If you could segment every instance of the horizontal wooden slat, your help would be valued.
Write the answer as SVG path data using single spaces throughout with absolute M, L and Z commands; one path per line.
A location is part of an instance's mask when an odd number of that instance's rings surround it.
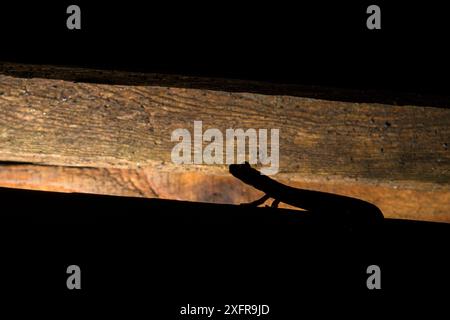
M 0 161 L 11 161 L 67 167 L 90 167 L 94 169 L 60 168 L 47 172 L 41 186 L 53 182 L 69 190 L 130 195 L 156 196 L 143 189 L 159 179 L 170 181 L 165 188 L 173 189 L 167 196 L 201 201 L 199 194 L 207 189 L 211 179 L 217 188 L 223 182 L 229 193 L 235 182 L 231 182 L 226 165 L 174 165 L 169 155 L 175 143 L 170 141 L 171 132 L 179 127 L 193 131 L 193 120 L 203 120 L 203 129 L 217 128 L 223 131 L 228 128 L 280 128 L 280 172 L 274 177 L 291 185 L 357 196 L 380 205 L 387 216 L 430 220 L 447 221 L 450 186 L 450 109 L 419 106 L 402 106 L 373 103 L 338 101 L 282 94 L 265 94 L 235 90 L 220 90 L 220 85 L 212 90 L 191 88 L 187 85 L 160 86 L 155 82 L 131 84 L 101 84 L 52 79 L 51 69 L 41 77 L 35 72 L 28 78 L 22 65 L 20 74 L 13 73 L 14 65 L 0 63 Z M 186 188 L 182 179 L 198 181 L 199 188 L 191 196 L 179 190 Z M 79 72 L 87 82 L 89 73 L 97 80 L 100 72 L 71 70 L 72 74 Z M 86 187 L 88 180 L 99 176 L 99 187 Z M 114 73 L 119 78 L 131 78 L 127 73 Z M 32 186 L 34 179 L 17 179 Z M 66 183 L 68 176 L 75 177 L 72 185 Z M 116 181 L 126 175 L 125 186 Z M 254 194 L 246 191 L 243 198 L 252 198 Z M 231 202 L 242 201 L 239 197 L 230 196 Z M 132 186 L 132 181 L 143 185 L 142 189 Z M 3 179 L 5 184 L 14 179 L 10 176 Z M 70 72 L 55 68 L 62 74 Z M 183 83 L 189 83 L 189 78 L 183 78 Z M 33 169 L 34 177 L 40 173 Z M 170 81 L 160 82 L 169 85 Z
M 73 192 L 170 199 L 217 203 L 236 204 L 249 202 L 261 196 L 261 192 L 252 188 L 231 176 L 212 175 L 194 172 L 176 173 L 162 172 L 150 169 L 85 168 L 44 166 L 20 164 L 0 166 L 0 186 L 48 191 Z M 319 181 L 304 180 L 302 181 L 281 181 L 296 187 L 340 194 L 363 199 L 376 204 L 383 212 L 386 217 L 445 222 L 450 222 L 450 193 L 444 189 L 434 189 L 429 185 L 423 185 L 419 188 L 411 188 L 395 186 L 381 183 L 376 185 L 352 181 L 333 180 Z M 294 208 L 281 204 L 280 207 Z

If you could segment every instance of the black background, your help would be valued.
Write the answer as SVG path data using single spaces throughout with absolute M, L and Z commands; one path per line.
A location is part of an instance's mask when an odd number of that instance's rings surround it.
M 10 3 L 2 3 L 0 14 L 1 60 L 77 65 L 106 68 L 215 76 L 306 84 L 317 84 L 336 87 L 367 88 L 448 95 L 449 49 L 447 44 L 449 29 L 447 11 L 442 2 L 376 1 L 382 11 L 382 30 L 370 30 L 366 29 L 366 8 L 372 1 L 280 1 L 263 3 L 259 1 L 192 1 L 182 3 L 171 1 L 160 2 L 138 1 L 115 2 L 107 1 L 60 1 L 53 3 L 48 1 L 30 2 L 17 1 Z M 82 8 L 82 30 L 66 29 L 66 7 L 74 2 Z
M 365 228 L 320 219 L 295 211 L 267 208 L 245 208 L 240 206 L 192 203 L 165 200 L 41 192 L 0 188 L 3 212 L 1 218 L 3 308 L 12 307 L 14 312 L 65 316 L 69 314 L 111 316 L 122 315 L 127 317 L 140 315 L 179 319 L 180 308 L 188 304 L 221 308 L 226 304 L 268 304 L 271 309 L 270 319 L 305 316 L 342 316 L 359 318 L 362 312 L 369 312 L 373 316 L 414 314 L 420 308 L 431 317 L 445 308 L 448 297 L 448 261 L 449 225 L 443 224 L 389 220 L 380 225 Z M 68 290 L 66 286 L 66 268 L 73 263 L 81 267 L 81 290 Z M 366 284 L 368 266 L 373 264 L 381 268 L 381 290 L 368 290 Z M 252 318 L 247 316 L 228 316 L 216 315 L 213 319 Z M 342 213 L 337 210 L 331 214 L 338 217 Z
M 301 316 L 307 313 L 365 317 L 370 314 L 384 315 L 388 312 L 400 315 L 422 307 L 429 313 L 445 305 L 448 289 L 448 227 L 426 224 L 391 224 L 375 233 L 352 233 L 337 227 L 287 222 L 273 225 L 273 218 L 260 222 L 260 212 L 229 207 L 187 207 L 183 205 L 159 203 L 132 205 L 129 198 L 120 204 L 108 201 L 92 204 L 91 200 L 76 198 L 69 204 L 55 202 L 51 195 L 2 194 L 2 290 L 8 298 L 3 301 L 3 306 L 12 306 L 14 312 L 48 313 L 63 317 L 75 313 L 86 315 L 94 308 L 97 315 L 137 313 L 175 319 L 180 306 L 188 303 L 208 306 L 231 303 L 269 304 L 274 312 L 271 318 L 284 319 L 290 315 Z M 35 1 L 31 3 L 17 1 L 0 5 L 0 60 L 44 64 L 55 64 L 126 70 L 211 76 L 358 89 L 374 89 L 448 96 L 449 57 L 447 12 L 440 2 L 376 1 L 382 11 L 382 30 L 367 30 L 365 9 L 373 2 L 332 1 L 263 3 L 255 1 L 160 3 L 145 1 L 108 2 L 104 1 Z M 82 290 L 78 292 L 66 290 L 66 269 L 69 264 L 79 264 L 82 270 Z M 365 267 L 377 263 L 382 269 L 382 291 L 367 291 Z M 79 4 L 82 12 L 82 30 L 67 30 L 65 10 L 69 4 Z M 184 217 L 198 211 L 203 220 L 213 214 L 217 217 L 206 223 L 186 221 Z M 243 216 L 224 224 L 222 218 L 236 212 Z M 365 306 L 365 312 L 356 311 Z

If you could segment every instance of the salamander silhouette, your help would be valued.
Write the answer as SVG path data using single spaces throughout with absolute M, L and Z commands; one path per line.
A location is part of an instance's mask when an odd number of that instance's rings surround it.
M 320 215 L 321 217 L 328 216 L 338 219 L 343 218 L 357 222 L 374 223 L 383 220 L 383 215 L 380 209 L 373 204 L 359 199 L 335 194 L 316 191 L 294 188 L 276 181 L 262 174 L 257 170 L 251 167 L 247 161 L 243 164 L 233 164 L 229 166 L 229 172 L 235 177 L 247 184 L 265 193 L 263 197 L 255 201 L 242 205 L 256 206 L 260 205 L 270 198 L 274 199 L 271 207 L 276 208 L 280 202 L 282 202 L 302 209 L 306 211 Z

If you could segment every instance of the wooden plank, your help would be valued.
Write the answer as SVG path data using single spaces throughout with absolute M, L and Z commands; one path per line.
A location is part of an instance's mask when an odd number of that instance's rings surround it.
M 304 97 L 296 90 L 294 95 L 265 93 L 263 84 L 256 91 L 242 92 L 241 82 L 226 82 L 222 90 L 220 85 L 213 85 L 213 90 L 197 87 L 209 82 L 205 79 L 163 76 L 143 76 L 136 82 L 129 81 L 124 84 L 103 84 L 72 81 L 74 74 L 81 74 L 78 81 L 98 80 L 105 72 L 99 71 L 47 67 L 47 73 L 36 67 L 0 64 L 0 160 L 71 167 L 85 167 L 116 169 L 172 174 L 199 174 L 209 179 L 214 176 L 228 177 L 227 165 L 174 165 L 169 156 L 175 143 L 170 140 L 172 131 L 178 128 L 186 128 L 192 132 L 194 120 L 203 120 L 203 130 L 216 127 L 223 132 L 228 128 L 280 128 L 280 171 L 275 178 L 294 186 L 315 185 L 316 189 L 329 188 L 345 194 L 351 185 L 361 186 L 361 198 L 373 197 L 399 199 L 386 201 L 385 207 L 401 204 L 407 209 L 412 200 L 411 212 L 424 211 L 423 219 L 434 219 L 434 211 L 443 221 L 442 214 L 449 209 L 440 199 L 447 200 L 450 189 L 450 109 L 421 106 L 406 106 L 324 99 Z M 133 75 L 118 72 L 112 82 L 117 83 L 121 79 L 134 79 Z M 389 209 L 393 215 L 404 217 L 406 209 Z M 380 186 L 383 191 L 376 193 L 373 189 Z M 408 190 L 402 197 L 397 190 Z M 363 195 L 370 190 L 374 195 Z
M 212 175 L 199 172 L 171 173 L 150 169 L 84 168 L 29 165 L 25 164 L 0 165 L 0 186 L 5 187 L 64 192 L 74 192 L 170 199 L 217 203 L 236 204 L 248 202 L 260 197 L 261 193 L 231 176 Z M 413 188 L 382 183 L 376 185 L 355 181 L 329 180 L 305 180 L 299 181 L 280 181 L 295 187 L 335 193 L 363 199 L 377 205 L 383 212 L 386 217 L 443 222 L 450 223 L 450 192 L 443 188 L 437 189 L 430 185 L 417 185 Z M 281 207 L 292 208 L 281 203 Z

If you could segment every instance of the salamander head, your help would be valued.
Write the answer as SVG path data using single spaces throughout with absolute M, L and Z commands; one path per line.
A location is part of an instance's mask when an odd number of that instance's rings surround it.
M 261 175 L 259 171 L 251 167 L 249 163 L 247 162 L 246 162 L 242 164 L 231 164 L 229 167 L 229 172 L 235 177 L 248 184 L 252 185 L 256 178 L 257 180 L 260 175 Z

